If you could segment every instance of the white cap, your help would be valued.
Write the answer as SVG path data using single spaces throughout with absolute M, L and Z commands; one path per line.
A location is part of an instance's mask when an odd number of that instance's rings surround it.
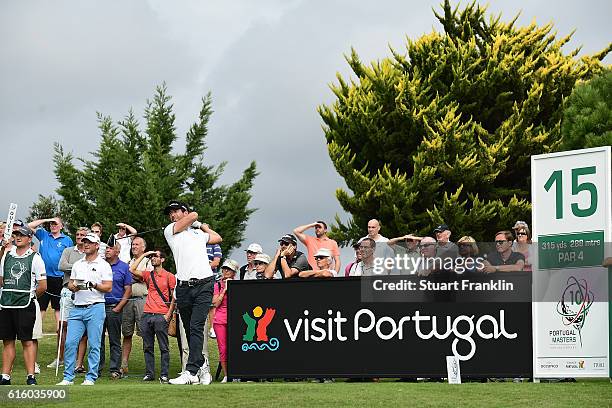
M 326 248 L 321 248 L 315 253 L 314 257 L 316 257 L 321 256 L 330 258 L 332 255 L 331 250 L 330 250 Z
M 246 251 L 254 252 L 259 254 L 263 252 L 263 248 L 259 244 L 255 243 L 253 243 L 249 245 Z
M 100 243 L 100 239 L 98 235 L 90 232 L 91 233 L 86 234 L 86 235 L 83 239 L 82 237 L 82 241 L 88 241 L 92 243 L 96 243 L 98 244 Z
M 234 261 L 236 260 L 228 259 L 222 264 L 222 268 L 227 268 L 235 272 L 237 272 L 239 268 L 238 262 Z
M 269 264 L 271 260 L 270 256 L 266 254 L 260 253 L 259 255 L 258 253 L 254 259 L 254 261 L 264 262 L 263 263 Z

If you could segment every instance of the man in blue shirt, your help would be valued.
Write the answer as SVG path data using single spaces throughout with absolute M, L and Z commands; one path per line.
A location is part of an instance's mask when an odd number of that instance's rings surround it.
M 132 292 L 132 278 L 128 264 L 119 259 L 119 255 L 121 251 L 121 245 L 119 241 L 115 241 L 115 246 L 108 245 L 105 252 L 106 261 L 110 264 L 113 276 L 112 288 L 111 292 L 105 294 L 105 308 L 106 316 L 102 333 L 99 370 L 99 376 L 101 376 L 104 366 L 105 360 L 105 332 L 108 331 L 110 350 L 110 360 L 109 367 L 111 379 L 117 379 L 122 378 L 120 367 L 122 350 L 121 349 L 121 334 L 122 310 L 129 300 Z
M 29 229 L 35 230 L 35 236 L 39 241 L 39 252 L 44 262 L 47 278 L 47 290 L 38 300 L 41 312 L 41 318 L 44 319 L 44 313 L 48 307 L 49 302 L 55 311 L 56 330 L 59 330 L 60 312 L 60 293 L 63 286 L 64 273 L 59 268 L 59 262 L 64 249 L 74 246 L 73 240 L 62 233 L 63 225 L 62 220 L 58 217 L 55 218 L 34 220 L 28 224 Z M 49 223 L 49 232 L 40 226 L 44 223 Z

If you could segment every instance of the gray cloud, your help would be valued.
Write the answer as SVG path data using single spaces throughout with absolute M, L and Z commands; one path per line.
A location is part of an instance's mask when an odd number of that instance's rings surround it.
M 13 174 L 17 154 L 25 152 L 35 165 L 26 184 L 10 177 L 0 195 L 0 205 L 17 202 L 23 217 L 38 194 L 50 194 L 56 186 L 51 158 L 54 140 L 81 157 L 98 148 L 99 139 L 94 112 L 99 111 L 120 120 L 132 106 L 140 116 L 146 99 L 152 95 L 155 86 L 165 80 L 174 99 L 179 134 L 184 134 L 196 116 L 202 95 L 212 90 L 214 114 L 211 121 L 206 159 L 213 163 L 229 160 L 223 182 L 233 182 L 252 159 L 257 161 L 261 174 L 256 181 L 252 205 L 259 208 L 249 223 L 245 245 L 257 240 L 272 254 L 278 237 L 300 224 L 319 219 L 332 220 L 337 213 L 346 218 L 335 198 L 335 190 L 345 184 L 336 174 L 327 153 L 316 106 L 334 101 L 328 86 L 339 72 L 346 77 L 350 73 L 343 57 L 353 46 L 365 62 L 389 55 L 388 44 L 403 52 L 405 37 L 414 38 L 439 27 L 430 9 L 440 2 L 393 1 L 365 2 L 331 1 L 190 1 L 179 2 L 151 1 L 114 2 L 40 1 L 3 2 L 0 6 L 0 48 L 4 60 L 0 67 L 0 139 L 4 158 L 2 165 L 3 174 Z M 569 49 L 583 43 L 583 53 L 603 49 L 612 35 L 608 20 L 612 6 L 603 0 L 584 3 L 563 0 L 551 7 L 549 1 L 491 2 L 490 11 L 503 13 L 505 20 L 522 10 L 519 24 L 527 24 L 535 18 L 539 25 L 553 20 L 560 35 L 577 29 Z M 344 264 L 352 256 L 350 249 L 343 252 Z M 233 257 L 242 262 L 243 254 L 237 250 Z

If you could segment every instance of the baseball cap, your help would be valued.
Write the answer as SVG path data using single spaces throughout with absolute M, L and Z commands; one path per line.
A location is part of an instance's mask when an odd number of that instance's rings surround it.
M 24 223 L 24 221 L 20 219 L 15 219 L 13 223 L 13 228 L 17 227 L 21 227 L 26 226 L 28 225 Z
M 284 234 L 278 241 L 278 242 L 282 242 L 291 243 L 295 245 L 297 245 L 297 240 L 295 236 L 291 234 Z
M 254 259 L 254 261 L 258 261 L 261 262 L 268 264 L 270 263 L 271 259 L 269 255 L 262 253 L 258 253 Z
M 331 257 L 332 255 L 331 250 L 330 250 L 326 248 L 321 248 L 315 253 L 314 257 L 318 257 L 320 256 L 327 257 Z
M 222 264 L 222 268 L 227 268 L 235 272 L 237 272 L 239 268 L 239 267 L 238 263 L 235 260 L 229 259 Z
M 33 231 L 28 227 L 26 225 L 15 228 L 14 227 L 13 231 L 21 233 L 22 235 L 31 237 L 33 235 Z
M 181 209 L 185 211 L 189 212 L 189 209 L 187 205 L 183 202 L 176 200 L 171 200 L 167 205 L 164 210 L 164 214 L 169 214 L 171 210 Z
M 88 241 L 92 243 L 98 243 L 99 245 L 100 241 L 99 237 L 97 234 L 89 232 L 83 239 L 82 237 L 82 241 Z
M 447 224 L 441 224 L 435 227 L 437 228 L 434 229 L 434 233 L 441 232 L 448 230 L 450 230 Z
M 246 250 L 247 251 L 257 253 L 261 253 L 263 252 L 263 248 L 259 244 L 255 243 L 251 243 Z

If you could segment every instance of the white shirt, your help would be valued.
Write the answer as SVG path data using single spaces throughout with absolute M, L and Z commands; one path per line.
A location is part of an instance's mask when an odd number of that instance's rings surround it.
M 131 250 L 132 238 L 128 236 L 125 236 L 121 238 L 116 233 L 114 236 L 117 241 L 119 242 L 120 246 L 120 250 L 119 259 L 127 263 L 131 260 L 130 254 Z
M 175 223 L 171 223 L 164 229 L 164 235 L 173 254 L 177 271 L 176 276 L 177 280 L 185 281 L 191 279 L 203 279 L 213 275 L 205 248 L 209 240 L 209 234 L 202 231 L 202 230 L 189 227 L 185 230 L 176 234 L 173 233 Z
M 31 273 L 32 275 L 30 291 L 32 296 L 35 296 L 36 290 L 37 282 L 42 280 L 46 280 L 46 272 L 44 262 L 39 254 L 36 252 L 32 260 L 32 266 Z M 25 258 L 31 255 L 34 251 L 30 248 L 27 249 L 23 255 L 17 255 L 16 250 L 17 249 L 15 245 L 13 245 L 9 252 L 10 255 L 18 259 Z M 4 265 L 5 261 L 6 253 L 5 253 L 0 263 L 0 278 L 4 272 Z
M 90 262 L 83 258 L 74 263 L 71 273 L 70 279 L 75 280 L 79 280 L 100 284 L 104 281 L 112 281 L 113 278 L 111 266 L 99 256 L 96 259 Z M 105 300 L 104 293 L 92 288 L 88 290 L 80 290 L 74 293 L 74 305 L 87 305 L 106 301 Z

